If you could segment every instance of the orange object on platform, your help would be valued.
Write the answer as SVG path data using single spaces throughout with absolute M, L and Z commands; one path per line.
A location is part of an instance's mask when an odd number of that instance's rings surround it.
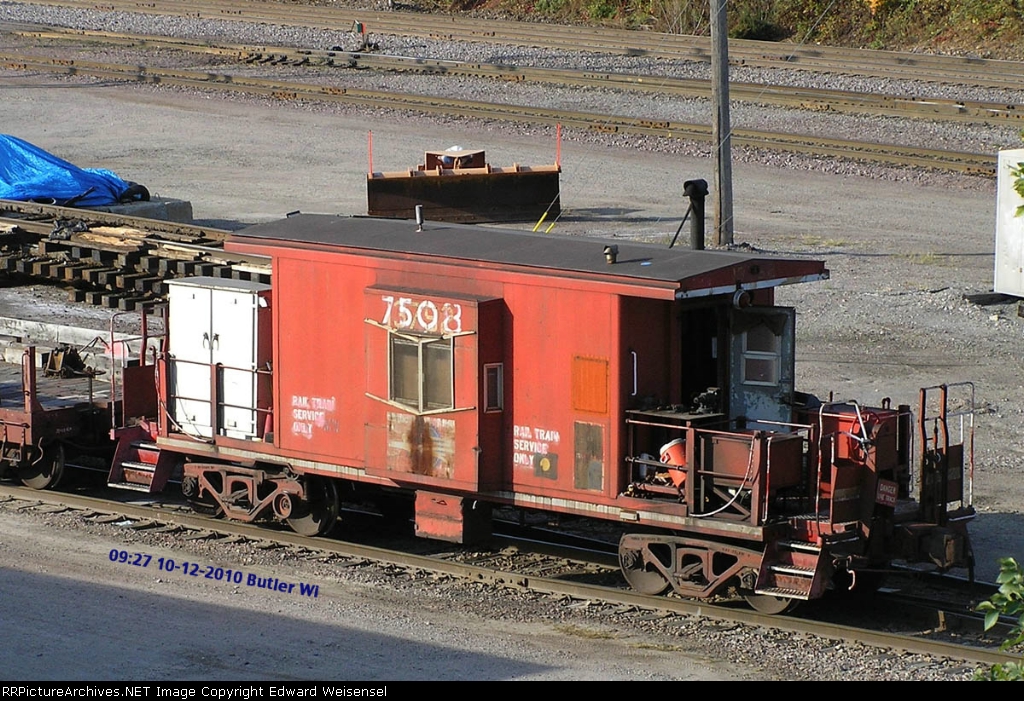
M 685 439 L 678 438 L 663 445 L 660 450 L 660 456 L 661 462 L 674 467 L 683 468 L 686 464 Z M 675 486 L 680 487 L 685 483 L 686 475 L 685 471 L 678 469 L 673 470 L 669 470 L 669 477 Z

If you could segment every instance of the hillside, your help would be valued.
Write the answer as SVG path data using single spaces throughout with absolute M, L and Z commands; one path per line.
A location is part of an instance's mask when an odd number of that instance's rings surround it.
M 730 0 L 727 7 L 730 38 L 949 54 L 1024 61 L 1024 2 L 1017 0 L 854 0 L 840 4 L 830 0 Z M 529 21 L 591 24 L 685 34 L 709 35 L 710 0 L 475 0 L 393 0 L 396 9 L 459 13 Z

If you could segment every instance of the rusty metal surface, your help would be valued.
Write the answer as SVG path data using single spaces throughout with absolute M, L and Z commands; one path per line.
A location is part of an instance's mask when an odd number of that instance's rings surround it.
M 83 376 L 63 377 L 46 375 L 38 368 L 36 376 L 36 396 L 42 408 L 46 410 L 60 409 L 74 406 L 81 403 L 90 401 L 90 397 L 95 401 L 106 401 L 110 393 L 109 379 L 105 375 L 95 378 Z M 22 365 L 0 361 L 0 407 L 7 409 L 24 409 L 24 397 L 22 387 Z
M 414 218 L 416 205 L 422 205 L 424 217 L 431 220 L 468 223 L 530 221 L 535 222 L 545 216 L 553 221 L 560 213 L 559 172 L 526 172 L 461 174 L 457 171 L 447 171 L 442 175 L 428 175 L 421 171 L 411 172 L 407 175 L 385 175 L 367 178 L 368 215 L 406 219 Z
M 491 512 L 489 506 L 475 500 L 465 499 L 454 495 L 417 491 L 415 502 L 415 526 L 417 536 L 450 542 L 468 544 L 486 541 L 491 536 Z
M 5 447 L 17 444 L 39 447 L 56 440 L 75 438 L 86 442 L 103 437 L 96 434 L 98 428 L 101 433 L 110 427 L 104 418 L 98 422 L 99 413 L 107 406 L 110 393 L 110 385 L 103 378 L 47 376 L 40 368 L 34 373 L 25 372 L 20 364 L 0 362 L 0 441 Z M 34 454 L 16 452 L 9 457 L 14 462 L 35 458 Z
M 388 435 L 387 464 L 390 469 L 396 472 L 424 475 L 441 479 L 449 479 L 453 477 L 455 461 L 455 421 L 449 418 L 414 415 L 402 412 L 388 412 Z

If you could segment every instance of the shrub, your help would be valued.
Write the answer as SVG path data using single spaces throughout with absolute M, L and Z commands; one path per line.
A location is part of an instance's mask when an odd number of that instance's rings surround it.
M 1012 558 L 999 559 L 1000 573 L 997 579 L 999 590 L 989 600 L 978 605 L 976 610 L 985 613 L 985 630 L 991 629 L 1001 616 L 1016 617 L 1016 622 L 1009 636 L 999 648 L 1005 651 L 1024 644 L 1024 569 Z M 975 680 L 998 681 L 1024 681 L 1024 659 L 1018 663 L 996 664 L 986 670 L 978 670 L 975 674 Z

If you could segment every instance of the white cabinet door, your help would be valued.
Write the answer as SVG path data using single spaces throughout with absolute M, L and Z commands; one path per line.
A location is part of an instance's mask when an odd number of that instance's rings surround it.
M 221 421 L 222 434 L 234 438 L 249 438 L 257 435 L 257 370 L 259 363 L 258 315 L 261 308 L 261 298 L 251 290 L 212 290 L 212 363 L 221 365 L 220 399 L 222 404 Z
M 211 290 L 193 285 L 170 284 L 168 294 L 170 310 L 169 319 L 171 407 L 172 417 L 182 432 L 188 435 L 207 438 L 212 436 L 211 375 L 210 361 L 211 353 Z

